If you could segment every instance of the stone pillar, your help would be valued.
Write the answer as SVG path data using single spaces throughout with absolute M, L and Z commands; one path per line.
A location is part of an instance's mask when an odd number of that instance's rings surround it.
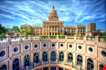
M 67 64 L 67 53 L 68 52 L 64 51 L 64 64 Z
M 99 36 L 96 36 L 95 39 L 97 43 L 99 40 Z
M 10 45 L 11 43 L 11 39 L 9 35 L 5 36 L 7 37 L 7 40 Z
M 83 40 L 86 41 L 87 40 L 87 36 L 84 36 Z

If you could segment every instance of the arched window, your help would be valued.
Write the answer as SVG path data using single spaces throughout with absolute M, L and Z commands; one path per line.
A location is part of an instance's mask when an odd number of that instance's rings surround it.
M 71 61 L 72 63 L 73 57 L 72 53 L 68 53 L 68 58 L 67 56 L 68 60 L 66 60 L 70 63 Z
M 47 52 L 43 52 L 42 57 L 43 61 L 46 62 L 48 61 L 48 53 Z
M 0 70 L 7 70 L 7 65 L 2 65 L 0 68 Z
M 47 67 L 43 67 L 43 70 L 49 70 L 49 68 Z
M 13 62 L 13 67 L 12 65 L 13 69 L 14 70 L 20 70 L 19 61 L 19 59 L 17 57 Z
M 59 67 L 58 70 L 65 70 L 61 67 Z
M 56 52 L 54 51 L 52 51 L 50 57 L 51 62 L 52 61 L 56 61 Z
M 49 69 L 51 70 L 56 70 L 56 67 L 54 66 Z
M 100 64 L 99 66 L 99 70 L 103 70 L 103 64 Z
M 65 53 L 61 52 L 59 54 L 59 61 L 64 61 L 64 54 Z
M 88 60 L 87 58 L 87 70 L 93 70 L 94 68 L 94 64 L 93 60 L 89 58 Z
M 33 59 L 34 63 L 39 63 L 40 62 L 39 57 L 39 53 L 35 52 L 37 53 L 34 53 L 34 58 Z
M 29 55 L 25 55 L 24 58 L 24 66 L 29 66 L 30 64 L 30 56 Z
M 79 55 L 77 57 L 77 63 L 78 65 L 82 65 L 83 59 L 82 61 L 82 57 L 83 56 Z

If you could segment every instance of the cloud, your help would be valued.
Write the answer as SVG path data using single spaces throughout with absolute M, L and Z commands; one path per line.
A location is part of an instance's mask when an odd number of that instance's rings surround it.
M 94 19 L 94 16 L 86 16 L 82 18 L 79 22 L 81 22 L 85 20 L 89 20 Z
M 12 20 L 16 19 L 12 16 L 3 14 L 0 14 L 1 18 L 0 16 L 1 19 L 2 17 L 8 19 Z
M 106 16 L 105 14 L 106 14 L 104 6 L 105 0 L 91 0 L 93 1 L 89 0 L 66 0 L 68 1 L 64 0 L 14 0 L 16 1 L 12 0 L 4 0 L 6 1 L 1 1 L 0 6 L 0 22 L 3 21 L 5 21 L 6 23 L 12 23 L 16 24 L 19 23 L 19 25 L 24 24 L 22 23 L 35 24 L 42 24 L 42 21 L 46 21 L 49 13 L 50 12 L 53 5 L 54 5 L 57 11 L 58 15 L 60 19 L 61 20 L 69 22 L 78 23 L 85 23 L 85 20 L 87 20 L 87 22 L 91 22 L 93 20 L 98 23 L 101 21 L 104 23 L 106 22 L 104 21 Z M 4 20 L 7 20 L 8 18 L 8 21 L 7 22 Z

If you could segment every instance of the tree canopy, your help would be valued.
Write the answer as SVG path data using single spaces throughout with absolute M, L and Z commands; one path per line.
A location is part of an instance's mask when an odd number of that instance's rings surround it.
M 21 35 L 26 36 L 34 34 L 33 33 L 33 27 L 29 25 L 23 25 L 20 27 L 20 31 Z
M 5 37 L 5 33 L 7 32 L 7 29 L 3 26 L 0 24 L 0 38 L 3 37 Z

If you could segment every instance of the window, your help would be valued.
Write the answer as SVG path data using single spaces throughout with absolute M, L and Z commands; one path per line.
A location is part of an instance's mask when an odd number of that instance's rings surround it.
M 19 59 L 17 57 L 13 62 L 13 67 L 12 65 L 13 69 L 14 70 L 20 70 L 19 61 Z
M 56 70 L 56 67 L 51 67 L 51 69 L 49 70 Z
M 65 70 L 62 68 L 60 66 L 58 70 Z
M 28 46 L 26 44 L 25 49 L 28 49 Z
M 89 48 L 89 51 L 92 52 L 93 50 L 93 48 Z
M 61 47 L 63 47 L 63 44 L 60 44 Z
M 43 70 L 48 70 L 48 67 L 44 67 Z
M 59 61 L 64 61 L 64 54 L 65 53 L 61 52 L 59 54 Z
M 3 57 L 5 55 L 5 51 L 3 50 L 4 51 L 0 51 L 0 57 Z
M 72 62 L 73 58 L 73 57 L 72 53 L 68 53 L 68 57 L 66 58 L 68 58 L 68 62 Z
M 24 66 L 29 66 L 30 64 L 30 56 L 29 55 L 25 55 L 24 58 Z
M 33 59 L 34 63 L 39 63 L 40 62 L 39 57 L 39 53 L 35 52 L 37 53 L 34 53 L 34 58 Z
M 88 58 L 87 61 L 87 70 L 94 70 L 94 64 L 92 59 Z
M 36 44 L 33 46 L 36 48 L 39 46 Z
M 14 52 L 17 52 L 18 50 L 18 48 L 16 46 L 14 49 Z
M 99 66 L 99 70 L 103 70 L 103 64 L 100 64 Z
M 56 61 L 56 52 L 54 51 L 52 51 L 50 57 L 51 61 Z
M 77 65 L 82 65 L 83 59 L 82 61 L 82 57 L 83 56 L 79 55 L 77 57 Z
M 46 44 L 43 44 L 43 47 L 46 47 Z
M 42 57 L 44 62 L 47 62 L 48 60 L 48 53 L 47 52 L 43 52 Z
M 0 69 L 1 70 L 7 70 L 7 64 L 6 66 L 5 64 L 1 66 Z
M 102 56 L 106 57 L 106 51 L 102 50 L 104 51 L 101 51 Z
M 72 48 L 72 45 L 70 43 L 69 47 Z
M 53 43 L 52 46 L 53 47 L 56 45 Z
M 79 49 L 82 49 L 82 46 L 78 46 Z

